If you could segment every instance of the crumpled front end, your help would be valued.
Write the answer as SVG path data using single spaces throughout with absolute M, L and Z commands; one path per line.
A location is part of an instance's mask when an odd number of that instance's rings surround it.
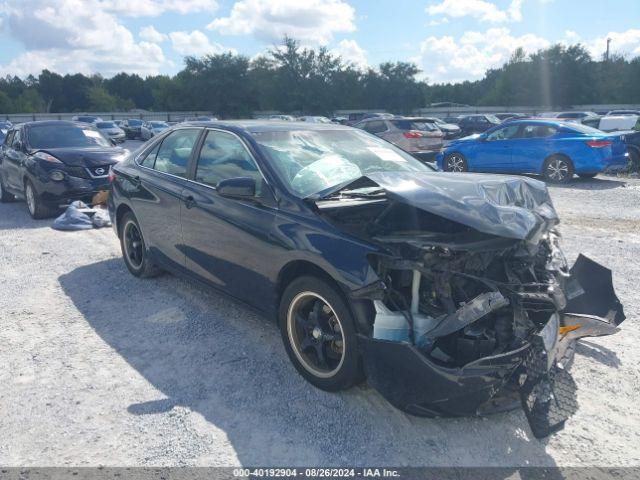
M 519 210 L 514 216 L 519 226 L 488 226 L 488 221 L 473 217 L 471 209 L 453 221 L 440 215 L 446 207 L 430 208 L 429 200 L 411 201 L 388 193 L 382 198 L 369 198 L 355 205 L 352 198 L 318 205 L 325 217 L 355 235 L 368 238 L 382 247 L 380 253 L 371 255 L 368 261 L 380 280 L 351 293 L 353 300 L 371 300 L 375 310 L 371 334 L 361 336 L 365 371 L 369 383 L 396 407 L 408 413 L 423 416 L 456 416 L 481 415 L 522 407 L 536 437 L 544 437 L 559 429 L 576 410 L 576 386 L 568 370 L 572 360 L 575 340 L 582 337 L 613 334 L 626 316 L 613 288 L 611 271 L 581 255 L 570 270 L 560 248 L 553 206 L 542 192 L 526 206 L 537 212 L 529 232 L 521 229 L 526 213 Z M 488 199 L 485 188 L 482 201 L 506 216 L 514 198 L 519 205 L 511 205 L 514 210 L 526 208 L 520 196 L 497 194 Z M 519 235 L 499 236 L 490 230 L 509 229 Z M 481 203 L 466 196 L 466 202 Z
M 411 247 L 400 256 L 381 256 L 371 260 L 383 281 L 374 301 L 376 312 L 372 337 L 363 339 L 365 368 L 369 382 L 395 406 L 411 414 L 427 416 L 452 415 L 480 415 L 522 406 L 535 435 L 543 437 L 562 427 L 565 420 L 576 411 L 575 384 L 568 371 L 573 356 L 573 342 L 580 337 L 612 334 L 624 319 L 623 309 L 613 290 L 610 271 L 585 257 L 580 257 L 572 269 L 568 270 L 557 244 L 557 235 L 550 231 L 538 245 L 515 242 L 511 246 L 460 252 L 438 246 Z

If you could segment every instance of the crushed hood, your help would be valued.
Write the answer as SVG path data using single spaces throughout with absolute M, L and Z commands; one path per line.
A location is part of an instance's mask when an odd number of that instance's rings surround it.
M 352 188 L 354 184 L 361 184 L 363 180 L 367 179 L 384 189 L 389 199 L 406 204 L 467 226 L 484 233 L 502 237 L 537 242 L 541 235 L 559 222 L 545 183 L 526 177 L 464 173 L 424 172 L 380 172 L 369 174 L 341 188 L 341 190 Z

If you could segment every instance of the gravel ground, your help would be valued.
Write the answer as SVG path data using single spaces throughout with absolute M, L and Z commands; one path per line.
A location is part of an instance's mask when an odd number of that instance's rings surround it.
M 572 260 L 580 251 L 613 269 L 615 286 L 629 316 L 620 335 L 584 341 L 578 348 L 573 370 L 579 389 L 579 410 L 563 431 L 542 442 L 533 438 L 521 411 L 496 415 L 489 418 L 424 419 L 408 416 L 395 409 L 365 385 L 340 394 L 329 394 L 315 389 L 298 376 L 286 357 L 276 326 L 230 300 L 169 274 L 153 280 L 138 280 L 125 271 L 116 237 L 111 229 L 61 233 L 50 228 L 52 220 L 32 221 L 23 203 L 0 204 L 0 271 L 2 275 L 0 347 L 0 413 L 0 466 L 78 466 L 271 465 L 552 466 L 640 466 L 640 418 L 637 414 L 640 386 L 640 298 L 637 287 L 640 269 L 640 181 L 601 177 L 588 181 L 577 181 L 569 187 L 551 187 L 552 195 L 561 215 L 565 249 Z

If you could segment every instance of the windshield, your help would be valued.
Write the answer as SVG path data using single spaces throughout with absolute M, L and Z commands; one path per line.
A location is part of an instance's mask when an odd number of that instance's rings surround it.
M 82 147 L 111 147 L 110 143 L 101 133 L 94 129 L 71 125 L 51 125 L 47 126 L 33 126 L 28 129 L 28 143 L 30 147 L 34 149 L 57 148 Z
M 150 125 L 154 128 L 161 128 L 169 126 L 164 122 L 149 122 Z
M 96 125 L 97 128 L 101 129 L 116 128 L 116 125 L 112 122 L 98 122 Z
M 142 120 L 133 119 L 131 119 L 127 121 L 130 126 L 139 126 L 143 123 Z
M 398 171 L 433 172 L 433 169 L 423 164 L 413 157 L 383 140 L 357 130 L 293 130 L 291 131 L 274 131 L 256 132 L 252 134 L 263 152 L 267 156 L 283 182 L 296 196 L 303 198 L 336 185 L 357 179 L 368 173 Z

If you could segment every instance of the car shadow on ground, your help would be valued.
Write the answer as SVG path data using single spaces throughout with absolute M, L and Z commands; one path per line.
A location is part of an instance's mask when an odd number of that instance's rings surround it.
M 0 203 L 0 230 L 17 229 L 35 229 L 39 228 L 50 227 L 55 217 L 41 220 L 34 220 L 30 215 L 25 202 L 21 201 L 13 201 L 9 203 Z
M 619 368 L 622 364 L 620 360 L 615 352 L 601 345 L 582 339 L 576 345 L 576 353 L 594 360 L 604 365 L 615 368 Z
M 624 178 L 597 176 L 598 177 L 588 179 L 579 177 L 575 178 L 567 184 L 547 183 L 548 187 L 578 190 L 606 190 L 624 187 L 627 185 Z
M 63 290 L 96 333 L 132 367 L 158 390 L 164 398 L 142 398 L 134 402 L 122 399 L 122 414 L 127 415 L 164 415 L 180 405 L 202 415 L 207 422 L 224 431 L 242 465 L 328 465 L 343 466 L 416 465 L 555 466 L 553 458 L 546 453 L 545 442 L 533 439 L 522 412 L 499 414 L 488 418 L 428 419 L 408 416 L 395 409 L 365 385 L 340 393 L 331 394 L 314 388 L 297 374 L 287 358 L 275 323 L 208 289 L 170 275 L 144 281 L 130 276 L 120 259 L 112 259 L 79 267 L 58 278 Z M 162 441 L 171 442 L 172 438 L 164 436 Z M 204 436 L 216 430 L 208 428 Z

